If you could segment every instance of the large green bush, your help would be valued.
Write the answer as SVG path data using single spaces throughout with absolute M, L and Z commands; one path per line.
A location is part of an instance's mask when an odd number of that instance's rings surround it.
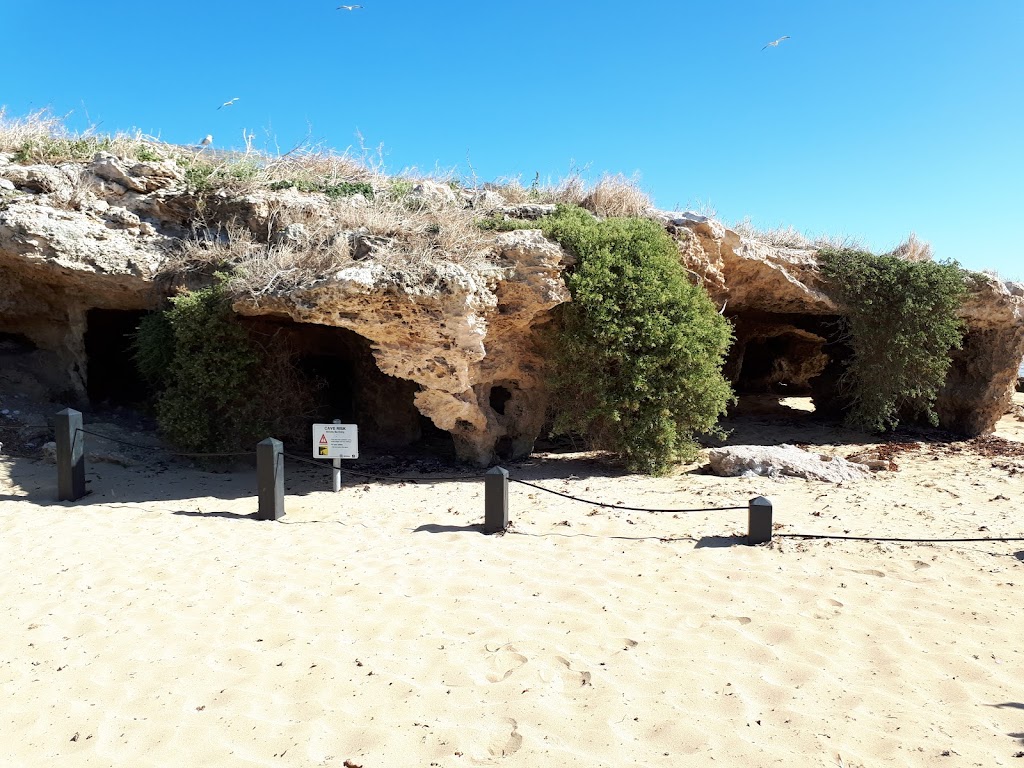
M 850 402 L 846 423 L 870 431 L 886 431 L 908 418 L 923 418 L 933 425 L 939 424 L 934 404 L 951 362 L 951 351 L 961 347 L 964 329 L 956 313 L 966 292 L 965 274 L 955 262 L 908 261 L 893 255 L 878 256 L 856 250 L 826 250 L 819 253 L 820 264 L 833 296 L 843 306 L 845 324 L 853 355 L 847 365 L 844 387 Z
M 136 364 L 143 376 L 157 388 L 156 415 L 161 431 L 177 449 L 189 452 L 254 451 L 256 442 L 270 435 L 283 438 L 294 433 L 304 411 L 309 410 L 314 389 L 291 368 L 286 353 L 273 346 L 266 348 L 257 343 L 235 317 L 221 283 L 172 298 L 170 309 L 144 318 L 134 338 Z
M 629 469 L 662 475 L 678 461 L 695 458 L 697 434 L 716 432 L 716 424 L 734 395 L 721 371 L 732 334 L 728 322 L 718 314 L 706 293 L 686 279 L 674 242 L 657 223 L 643 219 L 609 219 L 597 222 L 587 211 L 572 207 L 560 207 L 555 214 L 539 222 L 546 234 L 575 255 L 577 263 L 566 279 L 573 301 L 564 306 L 558 337 L 552 345 L 552 382 L 555 432 L 586 434 L 595 447 L 621 454 Z

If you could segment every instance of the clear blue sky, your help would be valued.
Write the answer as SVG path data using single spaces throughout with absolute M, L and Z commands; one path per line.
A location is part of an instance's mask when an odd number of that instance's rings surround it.
M 1 0 L 0 28 L 5 29 L 0 101 L 14 117 L 48 106 L 77 131 L 95 125 L 100 132 L 139 129 L 173 143 L 193 143 L 210 132 L 219 148 L 241 147 L 243 130 L 255 132 L 260 148 L 286 150 L 307 137 L 339 150 L 357 144 L 357 130 L 371 147 L 383 143 L 387 171 L 449 169 L 485 180 L 506 176 L 557 178 L 580 166 L 593 178 L 604 172 L 639 174 L 641 185 L 662 209 L 710 204 L 728 224 L 748 216 L 758 226 L 792 225 L 803 232 L 860 235 L 874 250 L 892 247 L 912 230 L 933 244 L 938 258 L 954 258 L 969 268 L 998 270 L 1005 278 L 1024 279 L 1024 253 L 1019 226 L 1024 218 L 1024 6 L 1023 0 L 863 0 L 674 2 L 627 0 L 485 2 L 481 0 L 361 0 L 362 10 L 336 11 L 337 0 L 165 2 Z M 238 103 L 218 111 L 217 105 L 235 96 Z M 776 49 L 761 46 L 789 34 Z

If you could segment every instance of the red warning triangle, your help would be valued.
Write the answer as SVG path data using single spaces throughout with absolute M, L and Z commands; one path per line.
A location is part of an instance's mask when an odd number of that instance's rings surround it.
M 327 437 L 326 439 L 326 434 L 322 434 L 322 435 L 319 442 L 322 444 L 327 444 L 328 442 Z

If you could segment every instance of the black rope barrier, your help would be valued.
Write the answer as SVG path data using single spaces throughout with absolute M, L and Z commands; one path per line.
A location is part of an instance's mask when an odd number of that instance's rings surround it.
M 818 534 L 801 534 L 775 533 L 776 537 L 811 539 L 819 539 L 892 542 L 913 543 L 938 543 L 979 542 L 1011 542 L 1024 541 L 1024 537 L 1000 537 L 978 538 L 920 538 L 882 537 Z
M 435 482 L 458 481 L 470 479 L 480 479 L 480 475 L 471 475 L 440 477 L 417 477 L 394 475 L 379 475 L 342 467 L 339 471 L 361 477 L 384 481 L 419 482 Z M 310 459 L 288 453 L 281 454 L 290 459 L 303 463 L 311 464 L 322 469 L 326 469 L 333 472 L 337 469 L 331 464 L 325 464 L 323 460 Z
M 196 453 L 172 451 L 158 446 L 146 446 L 130 442 L 84 429 L 76 429 L 75 438 L 76 442 L 78 433 L 82 433 L 103 439 L 113 442 L 148 451 L 159 450 L 175 456 L 195 458 L 204 457 L 225 457 L 254 456 L 255 452 L 226 452 Z
M 749 506 L 737 506 L 690 509 L 663 509 L 641 508 L 590 501 L 525 481 L 509 476 L 509 482 L 514 482 L 524 485 L 555 495 L 585 504 L 607 508 L 629 511 L 655 513 L 687 513 L 719 511 L 747 510 Z

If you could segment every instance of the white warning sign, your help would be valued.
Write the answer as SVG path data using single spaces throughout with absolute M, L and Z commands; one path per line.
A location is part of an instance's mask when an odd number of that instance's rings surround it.
M 358 448 L 357 425 L 353 424 L 313 424 L 312 429 L 314 458 L 327 459 L 358 459 Z

